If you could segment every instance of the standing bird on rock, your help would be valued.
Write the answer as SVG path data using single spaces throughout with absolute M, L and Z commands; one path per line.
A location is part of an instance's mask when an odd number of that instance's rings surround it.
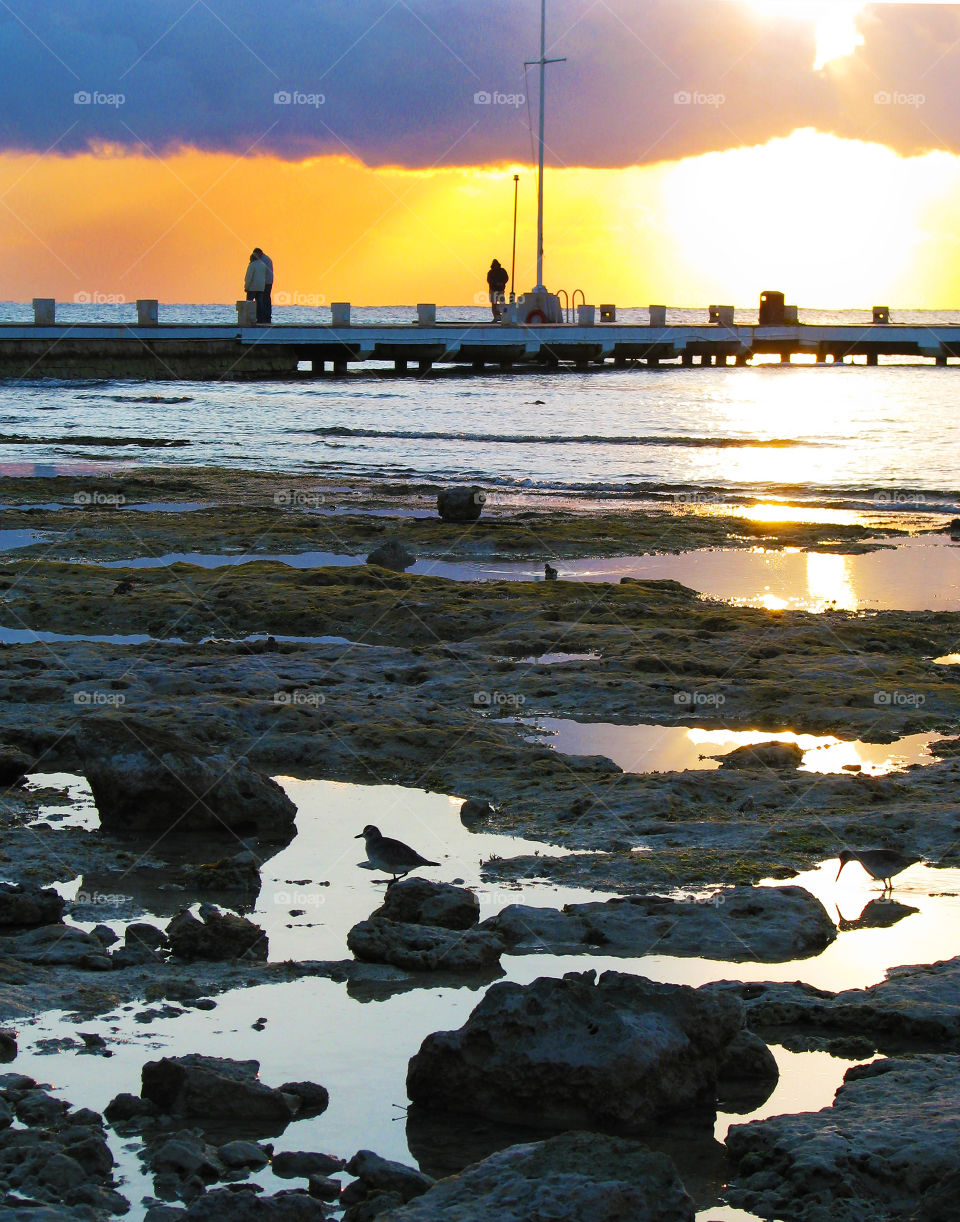
M 892 878 L 923 859 L 919 857 L 905 854 L 895 850 L 885 849 L 860 851 L 844 850 L 839 854 L 840 866 L 838 870 L 837 881 L 845 865 L 857 860 L 871 877 L 884 883 L 884 890 L 893 890 Z
M 545 580 L 550 581 L 556 581 L 558 578 L 558 570 L 548 562 L 544 565 L 544 572 Z
M 376 826 L 368 825 L 355 838 L 364 838 L 368 862 L 375 868 L 392 875 L 391 884 L 414 869 L 420 866 L 436 866 L 440 864 L 424 858 L 412 848 L 401 841 L 383 836 Z

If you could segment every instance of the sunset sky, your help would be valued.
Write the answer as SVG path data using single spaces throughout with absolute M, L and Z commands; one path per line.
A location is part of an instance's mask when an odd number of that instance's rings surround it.
M 529 118 L 536 122 L 536 69 L 525 78 L 523 61 L 538 54 L 539 0 L 272 0 L 153 0 L 6 0 L 0 6 L 0 45 L 4 50 L 0 116 L 0 299 L 157 296 L 163 301 L 231 301 L 239 296 L 248 249 L 259 243 L 276 259 L 276 289 L 307 305 L 345 299 L 360 304 L 473 302 L 492 255 L 509 265 L 514 173 L 521 175 L 516 287 L 531 288 L 534 278 L 536 178 Z M 589 301 L 752 304 L 764 288 L 778 287 L 804 306 L 960 305 L 960 5 L 859 3 L 854 0 L 547 0 L 549 53 L 568 61 L 548 69 L 545 279 L 550 289 L 582 287 Z

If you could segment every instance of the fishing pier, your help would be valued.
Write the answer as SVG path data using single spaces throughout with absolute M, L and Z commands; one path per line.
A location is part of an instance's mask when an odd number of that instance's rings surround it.
M 886 321 L 855 325 L 813 325 L 793 322 L 777 325 L 739 325 L 728 315 L 715 323 L 668 325 L 651 310 L 652 323 L 617 322 L 614 307 L 601 307 L 597 322 L 593 307 L 582 307 L 571 323 L 470 322 L 436 321 L 434 307 L 419 307 L 417 318 L 406 324 L 355 323 L 342 308 L 335 325 L 278 324 L 274 325 L 174 325 L 157 322 L 157 302 L 148 302 L 134 324 L 66 323 L 0 324 L 0 379 L 20 379 L 279 380 L 344 375 L 363 366 L 382 374 L 423 376 L 444 368 L 490 373 L 570 367 L 582 370 L 603 366 L 643 368 L 750 365 L 756 358 L 877 365 L 881 358 L 919 359 L 943 366 L 960 356 L 960 325 L 902 325 Z

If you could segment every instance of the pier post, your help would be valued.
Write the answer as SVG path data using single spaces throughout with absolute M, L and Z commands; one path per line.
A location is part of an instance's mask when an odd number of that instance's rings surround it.
M 348 367 L 347 362 L 345 358 L 338 358 L 333 361 L 332 366 L 334 375 L 339 376 L 347 375 Z
M 39 326 L 51 326 L 55 325 L 55 318 L 56 304 L 55 299 L 49 298 L 33 298 L 34 321 L 34 325 Z
M 826 364 L 827 358 L 827 350 L 821 346 L 817 350 L 816 358 L 817 364 Z
M 938 367 L 946 367 L 948 363 L 948 358 L 946 354 L 939 354 L 936 359 L 936 363 Z
M 688 368 L 693 366 L 694 362 L 694 358 L 692 353 L 685 351 L 682 353 L 681 362 L 683 367 Z
M 866 362 L 867 366 L 874 367 L 878 365 L 878 353 L 874 351 L 867 353 Z
M 433 367 L 433 361 L 426 359 L 418 360 L 418 375 L 424 375 L 430 372 Z
M 482 373 L 484 368 L 484 360 L 474 360 L 472 363 L 472 368 L 473 372 L 478 373 Z
M 394 362 L 394 372 L 399 375 L 407 373 L 407 366 L 408 364 L 406 360 L 397 358 Z
M 154 299 L 138 299 L 136 303 L 137 313 L 137 324 L 139 328 L 152 327 L 157 327 L 159 324 L 158 309 L 158 300 Z
M 791 352 L 787 350 L 782 350 L 780 354 L 780 360 L 781 364 L 791 364 Z
M 652 356 L 647 358 L 647 366 L 650 368 L 658 368 L 660 364 L 660 358 L 657 356 Z
M 340 302 L 331 303 L 331 325 L 334 327 L 349 327 L 351 324 L 351 307 L 350 303 Z
M 627 367 L 627 357 L 620 355 L 615 355 L 613 362 L 615 369 L 622 369 Z
M 747 352 L 740 352 L 736 358 L 736 365 L 739 367 L 747 367 L 751 358 L 751 354 Z

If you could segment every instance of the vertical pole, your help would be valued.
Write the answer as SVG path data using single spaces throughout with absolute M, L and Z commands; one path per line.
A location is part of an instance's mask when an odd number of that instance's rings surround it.
M 510 295 L 510 302 L 516 301 L 515 286 L 515 260 L 516 244 L 517 222 L 517 210 L 518 192 L 519 174 L 514 174 L 514 178 L 515 190 L 514 195 L 513 240 L 510 279 L 511 290 Z
M 543 186 L 544 164 L 545 112 L 545 77 L 546 59 L 545 22 L 546 0 L 541 0 L 540 79 L 539 104 L 538 213 L 537 264 L 537 290 L 543 290 Z

